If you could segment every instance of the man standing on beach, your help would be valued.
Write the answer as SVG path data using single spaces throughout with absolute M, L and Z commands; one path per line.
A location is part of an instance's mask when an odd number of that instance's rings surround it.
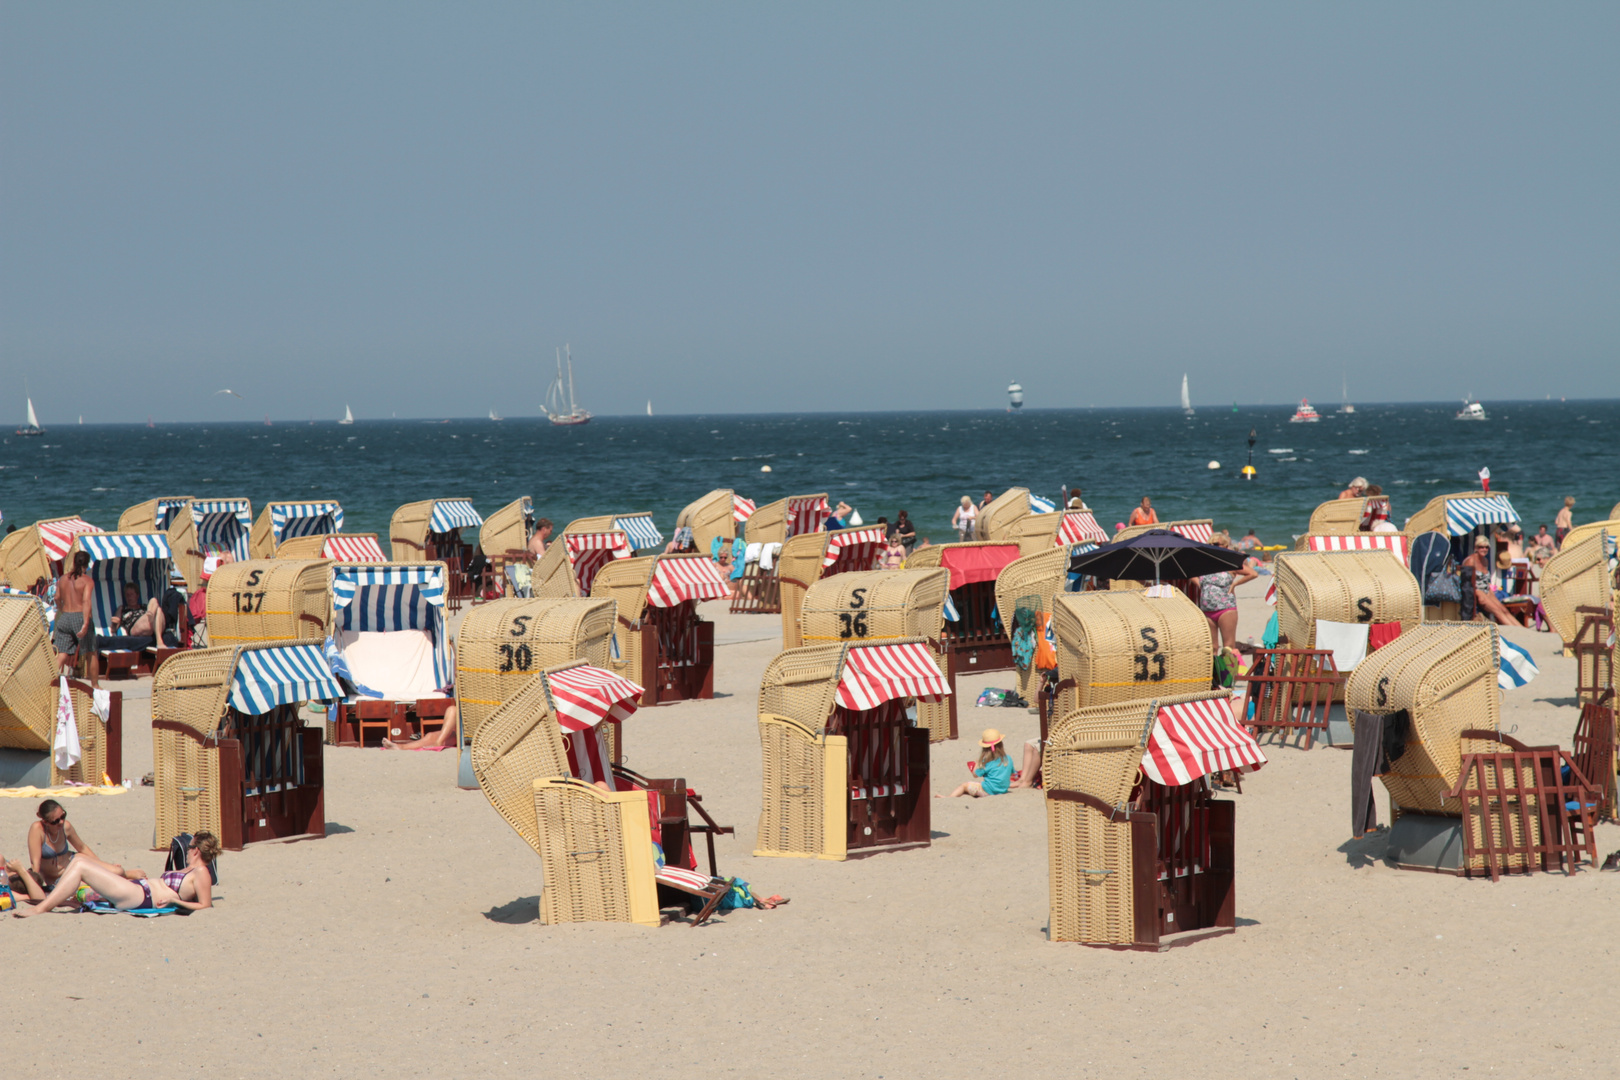
M 1555 517 L 1554 525 L 1555 531 L 1554 535 L 1555 543 L 1560 549 L 1565 538 L 1572 528 L 1572 513 L 1576 500 L 1572 497 L 1565 497 L 1564 504 Z
M 71 569 L 58 579 L 56 591 L 57 612 L 53 633 L 53 644 L 58 654 L 59 675 L 73 666 L 78 656 L 90 657 L 89 672 L 92 685 L 97 685 L 97 673 L 92 647 L 92 622 L 91 618 L 93 585 L 87 571 L 90 556 L 83 550 L 73 553 Z
M 1128 524 L 1133 527 L 1143 525 L 1158 524 L 1158 518 L 1153 508 L 1149 497 L 1144 496 L 1139 506 L 1133 510 Z

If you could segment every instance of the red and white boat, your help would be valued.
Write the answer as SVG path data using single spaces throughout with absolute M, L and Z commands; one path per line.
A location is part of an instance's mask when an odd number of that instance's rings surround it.
M 1296 423 L 1311 422 L 1318 422 L 1321 418 L 1319 413 L 1309 403 L 1307 399 L 1302 400 L 1294 415 L 1290 418 L 1290 422 Z

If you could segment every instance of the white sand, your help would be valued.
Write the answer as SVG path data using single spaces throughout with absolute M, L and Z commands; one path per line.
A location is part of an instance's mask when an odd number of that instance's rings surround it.
M 721 642 L 714 701 L 643 710 L 625 724 L 629 765 L 654 776 L 684 775 L 736 837 L 721 841 L 721 870 L 793 900 L 777 912 L 735 911 L 702 928 L 538 924 L 539 860 L 477 793 L 455 789 L 455 755 L 327 749 L 327 839 L 226 854 L 219 905 L 194 917 L 56 916 L 0 924 L 0 956 L 9 972 L 3 1055 L 10 1075 L 673 1076 L 881 1077 L 962 1076 L 1613 1076 L 1619 874 L 1538 875 L 1492 883 L 1393 870 L 1346 855 L 1349 752 L 1278 749 L 1237 797 L 1238 933 L 1156 956 L 1047 943 L 1046 815 L 1039 793 L 934 803 L 933 847 L 843 863 L 752 858 L 761 768 L 754 713 L 759 674 L 779 643 L 775 617 L 731 617 L 709 604 Z M 1527 742 L 1571 744 L 1573 662 L 1556 656 L 1551 635 L 1509 631 L 1541 664 L 1540 680 L 1507 696 L 1503 726 Z M 100 855 L 157 870 L 150 790 L 71 802 L 70 816 Z M 970 707 L 980 687 L 1013 684 L 1004 673 L 962 679 L 962 735 L 997 725 L 1016 743 L 1036 732 L 1034 715 Z M 147 681 L 126 697 L 126 774 L 138 777 L 151 767 Z M 0 850 L 17 859 L 34 802 L 0 799 Z M 934 790 L 956 784 L 975 745 L 969 738 L 934 748 Z M 1258 637 L 1266 612 L 1257 583 L 1244 589 L 1242 635 Z M 1599 856 L 1620 845 L 1620 828 L 1599 828 Z

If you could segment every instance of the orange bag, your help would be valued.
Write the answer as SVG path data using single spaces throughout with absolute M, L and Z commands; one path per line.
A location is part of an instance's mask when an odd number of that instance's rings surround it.
M 1037 670 L 1050 671 L 1057 669 L 1057 661 L 1054 638 L 1049 614 L 1045 612 L 1036 612 L 1036 647 L 1034 666 Z

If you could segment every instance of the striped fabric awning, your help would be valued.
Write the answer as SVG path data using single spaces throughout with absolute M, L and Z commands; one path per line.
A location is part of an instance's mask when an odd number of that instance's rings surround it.
M 1307 535 L 1306 540 L 1310 551 L 1383 550 L 1388 550 L 1405 565 L 1408 561 L 1406 538 L 1402 533 L 1365 533 L 1346 535 Z
M 426 608 L 443 606 L 445 602 L 443 574 L 438 566 L 336 564 L 333 569 L 332 600 L 334 609 L 342 613 L 340 623 L 343 629 L 359 631 L 388 631 L 431 628 Z
M 1055 546 L 1065 546 L 1085 542 L 1100 544 L 1108 542 L 1110 538 L 1097 522 L 1092 512 L 1088 511 L 1073 510 L 1064 512 L 1056 534 Z
M 1505 495 L 1493 495 L 1475 498 L 1448 499 L 1445 504 L 1447 528 L 1450 535 L 1460 536 L 1468 533 L 1480 525 L 1518 523 L 1520 519 Z
M 189 500 L 182 498 L 161 498 L 156 501 L 154 516 L 154 528 L 166 531 L 172 523 L 175 515 L 175 511 L 185 506 Z
M 665 540 L 648 513 L 615 517 L 615 527 L 627 535 L 632 548 L 639 551 L 662 546 Z
M 673 607 L 686 600 L 711 600 L 727 598 L 730 594 L 730 584 L 713 561 L 706 556 L 661 557 L 656 560 L 647 592 L 647 605 L 664 608 Z
M 1219 697 L 1164 707 L 1159 710 L 1141 763 L 1142 773 L 1159 784 L 1170 787 L 1185 785 L 1215 772 L 1238 769 L 1248 771 L 1260 768 L 1267 760 L 1253 736 L 1233 720 L 1228 697 Z
M 585 731 L 603 722 L 621 722 L 636 711 L 644 690 L 640 685 L 607 671 L 587 664 L 548 674 L 544 676 L 560 727 L 565 731 Z
M 1190 523 L 1173 523 L 1168 527 L 1175 533 L 1193 541 L 1207 544 L 1211 542 L 1213 537 L 1213 529 L 1212 524 L 1201 522 L 1192 522 Z
M 1029 495 L 1030 512 L 1036 514 L 1051 513 L 1056 511 L 1057 507 L 1056 503 L 1043 497 L 1032 494 Z
M 477 527 L 482 525 L 483 520 L 468 500 L 462 499 L 437 500 L 430 517 L 429 532 L 442 533 L 463 527 Z
M 289 537 L 309 536 L 342 531 L 344 517 L 341 505 L 334 501 L 296 503 L 275 503 L 270 506 L 272 534 L 274 542 L 278 544 Z
M 756 503 L 733 493 L 733 513 L 734 521 L 740 523 L 748 521 L 756 510 Z
M 172 552 L 166 535 L 162 533 L 97 533 L 84 533 L 78 541 L 80 548 L 88 554 L 92 562 L 124 558 L 133 559 L 151 559 L 167 561 L 172 559 Z
M 791 498 L 787 499 L 786 517 L 787 537 L 820 531 L 831 513 L 831 509 L 825 497 L 819 496 L 812 498 Z
M 333 535 L 323 542 L 322 557 L 339 561 L 364 563 L 369 562 L 385 563 L 389 561 L 389 556 L 383 552 L 377 539 L 371 535 L 357 535 L 351 536 Z
M 1390 515 L 1391 505 L 1389 499 L 1381 497 L 1375 497 L 1366 500 L 1360 522 L 1360 528 L 1369 530 L 1379 521 L 1387 521 Z
M 838 704 L 859 711 L 869 710 L 886 701 L 902 698 L 937 700 L 952 693 L 949 682 L 943 677 L 933 654 L 920 641 L 901 644 L 853 646 L 846 650 L 836 696 Z
M 42 523 L 38 527 L 42 546 L 50 560 L 55 561 L 63 559 L 72 545 L 74 537 L 81 534 L 102 532 L 99 528 L 80 518 L 72 518 Z
M 199 549 L 205 553 L 227 551 L 237 560 L 246 560 L 249 554 L 249 540 L 253 524 L 250 505 L 247 499 L 225 499 L 221 500 L 192 500 L 189 507 Z
M 885 531 L 879 527 L 865 527 L 853 530 L 830 533 L 822 563 L 822 569 L 830 568 L 846 553 L 852 554 L 854 564 L 849 570 L 869 570 L 874 565 L 878 554 L 878 547 L 886 544 Z
M 244 649 L 238 656 L 229 700 L 232 707 L 245 714 L 264 714 L 279 705 L 308 701 L 334 701 L 343 699 L 343 691 L 328 666 L 319 646 L 312 644 L 297 644 L 258 649 Z
M 632 557 L 632 552 L 624 534 L 620 532 L 599 533 L 568 533 L 564 535 L 565 552 L 572 567 L 577 585 L 583 594 L 588 595 L 597 572 L 610 560 Z

